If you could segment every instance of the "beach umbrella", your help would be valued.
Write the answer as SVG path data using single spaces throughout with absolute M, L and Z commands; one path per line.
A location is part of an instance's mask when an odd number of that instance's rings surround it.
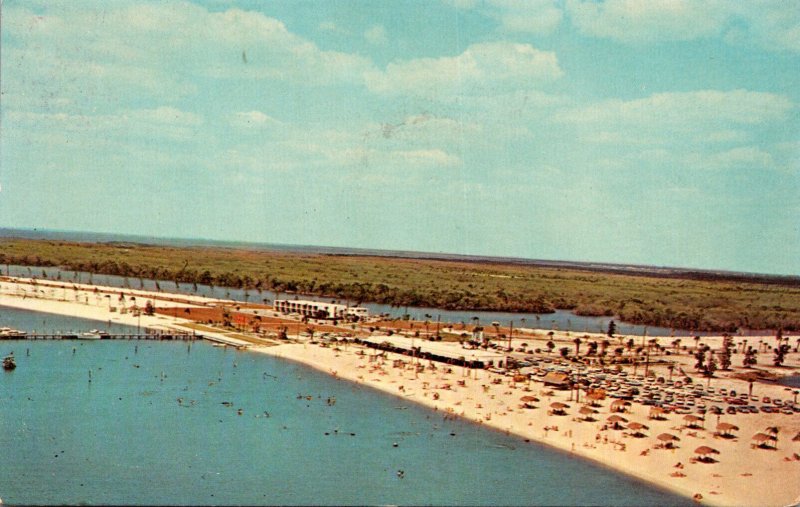
M 661 441 L 666 442 L 678 441 L 680 440 L 677 436 L 667 433 L 662 433 L 657 436 L 657 439 Z
M 550 407 L 555 410 L 562 410 L 569 407 L 570 406 L 566 404 L 561 402 L 554 402 L 552 403 L 551 403 Z
M 798 432 L 792 439 L 793 442 L 800 442 L 800 432 Z
M 627 422 L 627 419 L 615 414 L 608 417 L 607 420 L 610 423 L 615 424 L 623 422 Z
M 643 424 L 636 422 L 632 422 L 628 424 L 628 429 L 630 429 L 636 431 L 643 429 L 649 429 L 649 427 Z
M 697 423 L 700 422 L 704 422 L 704 419 L 705 418 L 690 414 L 683 417 L 686 422 L 687 427 L 692 427 L 697 428 Z
M 699 460 L 707 462 L 713 462 L 713 460 L 707 457 L 712 454 L 719 454 L 719 451 L 710 447 L 706 446 L 701 446 L 696 448 L 694 452 L 700 456 Z
M 583 415 L 589 415 L 594 414 L 599 412 L 597 410 L 587 406 L 584 406 L 579 409 L 579 413 Z
M 771 436 L 760 432 L 753 435 L 752 439 L 757 442 L 759 446 L 767 446 L 768 442 L 775 439 Z M 776 442 L 774 446 L 776 449 Z
M 715 454 L 719 454 L 719 451 L 708 446 L 703 446 L 696 448 L 694 452 L 697 454 L 704 455 Z
M 631 405 L 631 403 L 625 400 L 619 400 L 619 399 L 612 402 L 610 407 L 612 411 L 623 411 L 627 408 L 626 407 Z
M 529 395 L 527 395 L 520 398 L 520 401 L 527 403 L 530 402 L 538 402 L 539 400 L 537 397 Z
M 717 425 L 717 430 L 725 432 L 731 431 L 735 431 L 739 430 L 739 427 L 733 424 L 725 422 L 722 422 Z

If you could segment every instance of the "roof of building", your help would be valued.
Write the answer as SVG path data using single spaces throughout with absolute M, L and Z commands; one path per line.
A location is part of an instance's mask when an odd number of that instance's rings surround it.
M 548 372 L 543 379 L 543 382 L 546 384 L 563 385 L 569 383 L 569 375 L 564 373 L 552 372 Z

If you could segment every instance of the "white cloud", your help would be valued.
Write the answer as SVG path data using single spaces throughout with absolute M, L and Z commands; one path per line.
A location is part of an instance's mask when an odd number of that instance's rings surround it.
M 555 0 L 491 0 L 490 4 L 497 8 L 496 16 L 500 21 L 503 28 L 508 31 L 531 33 L 538 35 L 549 35 L 560 25 L 564 14 Z
M 610 39 L 629 44 L 669 41 L 685 41 L 705 38 L 720 37 L 732 44 L 752 44 L 770 50 L 800 52 L 800 11 L 795 3 L 772 0 L 737 1 L 733 0 L 607 0 L 600 2 L 592 0 L 567 0 L 566 8 L 572 23 L 581 33 L 590 36 Z
M 475 10 L 486 16 L 499 22 L 501 29 L 508 32 L 516 32 L 531 33 L 537 35 L 550 35 L 561 23 L 563 16 L 562 4 L 557 0 L 487 0 L 480 3 L 474 0 L 443 0 L 455 8 Z
M 609 38 L 624 42 L 646 42 L 664 40 L 689 40 L 718 34 L 726 20 L 725 9 L 715 0 L 608 0 L 601 2 L 578 0 L 568 0 L 567 8 L 573 24 L 584 34 L 598 37 Z
M 744 131 L 738 130 L 725 129 L 704 133 L 696 137 L 694 141 L 701 143 L 740 143 L 745 141 L 748 139 L 748 135 Z
M 182 111 L 173 107 L 165 106 L 154 109 L 149 109 L 135 110 L 128 113 L 127 116 L 142 121 L 167 125 L 175 125 L 196 127 L 202 125 L 203 121 L 202 117 L 194 113 Z
M 400 142 L 449 143 L 458 143 L 464 139 L 468 139 L 481 134 L 483 130 L 482 126 L 474 122 L 455 120 L 455 119 L 427 114 L 409 115 L 397 123 L 385 123 L 370 127 L 371 133 L 369 137 L 384 140 L 395 140 Z
M 376 45 L 384 45 L 388 43 L 388 37 L 387 32 L 384 26 L 380 25 L 375 25 L 365 31 L 364 36 L 365 40 L 371 44 Z
M 128 142 L 156 140 L 160 142 L 164 139 L 183 142 L 195 140 L 204 123 L 203 118 L 196 114 L 165 106 L 153 109 L 126 110 L 116 114 L 103 114 L 95 115 L 56 113 L 40 113 L 10 110 L 4 113 L 4 127 L 7 134 L 17 136 L 35 144 L 37 139 L 41 141 L 52 135 L 56 135 L 65 144 L 74 147 L 113 143 L 122 140 Z
M 733 44 L 755 44 L 766 49 L 778 51 L 784 50 L 800 54 L 800 9 L 796 3 L 771 0 L 754 0 L 747 2 L 732 2 L 733 14 L 736 20 L 742 22 L 733 26 L 726 34 L 726 40 Z
M 329 162 L 339 166 L 350 167 L 360 166 L 377 170 L 418 170 L 443 169 L 460 166 L 462 162 L 459 157 L 439 149 L 415 150 L 381 150 L 361 147 L 329 151 Z
M 714 169 L 721 170 L 738 168 L 755 169 L 770 169 L 775 167 L 773 156 L 769 153 L 764 151 L 759 148 L 750 146 L 743 146 L 720 152 L 715 152 L 707 154 L 689 154 L 686 161 L 687 165 L 700 169 Z
M 330 21 L 324 21 L 319 24 L 318 27 L 320 30 L 330 32 L 335 32 L 339 31 L 339 29 L 335 23 Z
M 395 151 L 388 154 L 389 158 L 397 158 L 402 161 L 403 165 L 408 165 L 412 167 L 453 167 L 461 164 L 460 158 L 456 156 L 439 149 L 430 149 L 428 150 L 419 150 Z
M 291 33 L 282 22 L 259 13 L 232 9 L 222 12 L 212 12 L 185 1 L 128 5 L 115 3 L 80 9 L 58 4 L 43 8 L 41 13 L 14 7 L 3 7 L 3 92 L 6 98 L 24 101 L 12 107 L 53 108 L 50 99 L 70 102 L 76 108 L 128 107 L 146 100 L 172 101 L 197 92 L 197 80 L 206 77 L 225 79 L 257 79 L 288 82 L 311 86 L 337 85 L 344 83 L 362 85 L 364 72 L 372 68 L 371 61 L 361 56 L 340 52 L 323 50 L 308 40 Z
M 230 122 L 232 126 L 241 128 L 252 127 L 259 127 L 273 125 L 281 125 L 281 122 L 260 111 L 254 110 L 253 111 L 243 112 L 238 112 L 231 115 Z
M 374 92 L 389 94 L 404 94 L 431 97 L 449 97 L 461 95 L 477 95 L 500 92 L 504 89 L 520 89 L 559 78 L 562 74 L 555 53 L 538 50 L 527 44 L 518 44 L 503 42 L 472 44 L 461 54 L 453 57 L 425 58 L 390 63 L 384 71 L 373 71 L 366 74 L 367 86 Z
M 752 125 L 782 119 L 795 107 L 787 97 L 771 93 L 742 90 L 724 91 L 705 90 L 692 92 L 672 92 L 655 94 L 646 98 L 627 101 L 615 99 L 561 112 L 555 117 L 558 121 L 571 123 L 615 125 L 659 128 L 668 127 L 687 131 L 706 130 L 716 130 L 731 124 Z

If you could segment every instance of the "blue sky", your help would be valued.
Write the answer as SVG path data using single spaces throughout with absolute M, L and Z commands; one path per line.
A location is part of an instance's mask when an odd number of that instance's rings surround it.
M 276 2 L 211 0 L 194 2 L 4 1 L 2 8 L 2 128 L 0 138 L 0 226 L 127 233 L 146 235 L 664 265 L 800 275 L 800 3 L 775 1 L 607 0 L 296 1 Z

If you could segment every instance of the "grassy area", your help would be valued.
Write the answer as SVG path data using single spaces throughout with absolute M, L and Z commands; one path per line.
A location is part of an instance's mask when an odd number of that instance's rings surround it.
M 757 283 L 741 279 L 697 280 L 601 272 L 572 268 L 546 267 L 499 263 L 272 252 L 226 248 L 153 246 L 137 244 L 101 244 L 0 238 L 0 263 L 61 267 L 65 269 L 126 276 L 132 279 L 144 278 L 275 291 L 283 294 L 292 293 L 311 294 L 347 299 L 352 303 L 369 301 L 400 306 L 429 306 L 447 309 L 543 312 L 566 309 L 585 315 L 611 315 L 632 323 L 708 331 L 734 331 L 738 328 L 800 330 L 800 285 L 796 281 Z
M 279 345 L 276 341 L 265 338 L 247 335 L 200 324 L 190 323 L 180 324 L 184 327 L 190 328 L 202 332 L 208 332 L 221 333 L 225 335 L 254 345 L 271 346 Z

